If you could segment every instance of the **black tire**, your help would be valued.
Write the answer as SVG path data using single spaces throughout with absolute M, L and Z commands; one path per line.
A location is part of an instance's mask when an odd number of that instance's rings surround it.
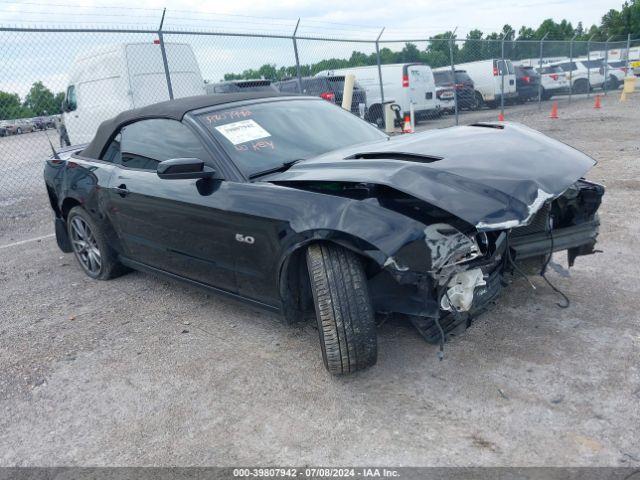
M 370 123 L 374 123 L 378 128 L 384 128 L 384 119 L 382 106 L 378 104 L 371 106 L 367 113 L 367 119 Z
M 590 90 L 588 81 L 584 79 L 579 79 L 574 83 L 573 88 L 573 93 L 575 94 L 579 94 L 588 93 Z
M 610 90 L 617 90 L 619 87 L 621 82 L 620 82 L 616 76 L 612 75 L 610 75 L 607 87 Z
M 377 359 L 377 340 L 374 314 L 369 295 L 366 278 L 361 260 L 356 254 L 339 246 L 328 244 L 313 244 L 307 248 L 307 263 L 318 325 L 323 360 L 326 368 L 330 373 L 338 375 L 352 373 L 374 365 Z
M 475 93 L 475 102 L 473 110 L 479 110 L 483 108 L 485 104 L 484 99 L 481 93 L 477 91 Z
M 108 245 L 103 232 L 99 225 L 95 223 L 89 214 L 80 205 L 72 208 L 67 216 L 67 231 L 71 242 L 74 255 L 84 272 L 90 277 L 99 280 L 105 280 L 112 279 L 125 273 L 129 270 L 118 262 L 116 252 Z M 88 226 L 91 234 L 99 251 L 100 257 L 100 265 L 98 271 L 93 271 L 89 268 L 83 262 L 77 243 L 74 242 L 74 237 L 73 226 L 75 218 L 78 218 Z
M 541 89 L 540 96 L 541 100 L 548 100 L 551 98 L 551 94 L 543 87 Z
M 16 133 L 17 134 L 22 134 L 22 130 L 21 128 L 17 128 Z

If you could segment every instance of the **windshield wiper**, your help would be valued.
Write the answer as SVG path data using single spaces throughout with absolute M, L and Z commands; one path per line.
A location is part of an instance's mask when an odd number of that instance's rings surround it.
M 297 163 L 306 159 L 302 158 L 288 161 L 283 163 L 279 166 L 269 169 L 251 174 L 248 178 L 251 180 L 268 174 L 281 172 L 285 171 Z

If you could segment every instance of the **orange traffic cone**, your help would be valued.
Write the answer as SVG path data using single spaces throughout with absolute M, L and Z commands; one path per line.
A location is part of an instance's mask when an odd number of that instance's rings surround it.
M 505 118 L 502 112 L 500 113 L 499 113 L 498 117 L 498 121 L 502 121 L 501 122 L 505 121 Z
M 599 94 L 595 96 L 595 100 L 594 109 L 600 109 L 601 107 L 601 99 Z
M 402 132 L 405 133 L 413 133 L 413 129 L 412 131 L 410 116 L 409 115 L 405 115 L 404 124 Z
M 558 105 L 557 101 L 554 101 L 552 105 L 552 107 L 550 117 L 552 119 L 558 119 Z

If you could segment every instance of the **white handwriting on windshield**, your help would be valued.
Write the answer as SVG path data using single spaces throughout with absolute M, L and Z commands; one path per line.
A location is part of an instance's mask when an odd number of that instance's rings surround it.
M 228 111 L 217 113 L 212 114 L 205 117 L 209 124 L 214 124 L 223 121 L 246 118 L 250 117 L 252 114 L 251 110 L 245 109 L 238 110 Z

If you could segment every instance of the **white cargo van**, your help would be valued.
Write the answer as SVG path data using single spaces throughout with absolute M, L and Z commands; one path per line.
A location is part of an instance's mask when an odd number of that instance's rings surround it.
M 160 46 L 157 42 L 118 44 L 99 48 L 76 58 L 69 73 L 69 80 L 63 107 L 64 122 L 72 144 L 86 143 L 92 139 L 100 123 L 126 110 L 137 108 L 169 99 L 165 70 Z M 171 80 L 174 98 L 205 94 L 204 82 L 196 58 L 189 44 L 165 43 L 165 47 Z
M 486 105 L 492 108 L 497 107 L 500 102 L 502 87 L 502 79 L 504 75 L 504 94 L 505 100 L 517 97 L 516 84 L 516 77 L 514 67 L 511 60 L 493 59 L 485 60 L 455 65 L 456 69 L 460 69 L 465 70 L 474 83 L 474 87 L 476 92 L 476 97 L 479 105 Z
M 400 106 L 403 116 L 409 114 L 412 103 L 416 120 L 437 115 L 439 111 L 439 104 L 436 98 L 436 88 L 433 73 L 429 66 L 419 63 L 405 63 L 403 64 L 390 64 L 381 66 L 382 79 L 385 102 L 392 101 Z M 321 71 L 315 76 L 329 76 L 353 74 L 361 88 L 366 91 L 367 107 L 367 120 L 383 127 L 383 112 L 379 78 L 378 67 L 376 65 Z

